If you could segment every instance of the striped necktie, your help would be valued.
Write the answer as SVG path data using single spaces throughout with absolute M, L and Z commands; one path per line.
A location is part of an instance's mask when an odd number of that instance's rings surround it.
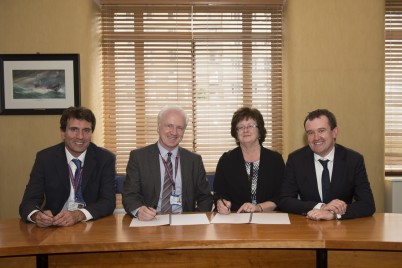
M 171 158 L 172 153 L 170 152 L 169 151 L 165 167 L 165 172 L 163 188 L 162 197 L 161 212 L 164 213 L 171 213 L 172 211 L 172 207 L 170 203 L 170 196 L 172 192 L 172 188 L 173 184 L 172 180 L 173 176 L 173 170 Z
M 74 184 L 80 183 L 78 184 L 77 190 L 75 194 L 76 199 L 75 201 L 77 202 L 84 203 L 84 199 L 82 195 L 82 187 L 81 189 L 82 179 L 78 182 L 80 176 L 81 166 L 82 163 L 81 162 L 79 159 L 72 159 L 73 162 L 76 166 L 77 167 L 74 175 Z

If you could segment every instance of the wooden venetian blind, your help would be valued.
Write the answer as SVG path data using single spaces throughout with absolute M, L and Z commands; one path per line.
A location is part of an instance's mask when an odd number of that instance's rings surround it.
M 213 5 L 194 4 L 191 0 L 193 4 L 165 5 L 150 4 L 146 5 L 102 5 L 102 38 L 105 135 L 105 147 L 115 152 L 117 156 L 117 173 L 124 173 L 130 151 L 156 142 L 158 138 L 157 131 L 157 114 L 164 105 L 175 104 L 184 108 L 190 117 L 190 122 L 186 130 L 181 146 L 198 153 L 202 156 L 207 172 L 214 172 L 218 160 L 222 153 L 235 147 L 235 141 L 230 135 L 230 124 L 233 113 L 241 106 L 257 107 L 263 114 L 268 133 L 264 146 L 282 153 L 282 4 L 256 5 L 227 4 L 223 1 Z
M 393 1 L 387 0 L 386 3 L 385 26 L 385 171 L 389 174 L 402 172 L 402 1 Z

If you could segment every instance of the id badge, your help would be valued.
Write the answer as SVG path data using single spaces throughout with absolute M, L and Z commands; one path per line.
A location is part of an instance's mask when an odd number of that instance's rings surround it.
M 78 202 L 74 202 L 70 201 L 68 204 L 68 210 L 70 211 L 74 211 L 85 207 L 85 204 Z
M 173 205 L 177 205 L 181 206 L 182 204 L 182 202 L 181 195 L 173 194 L 170 197 L 170 204 Z

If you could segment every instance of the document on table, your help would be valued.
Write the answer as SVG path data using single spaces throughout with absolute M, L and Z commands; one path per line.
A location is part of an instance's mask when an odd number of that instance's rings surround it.
M 171 217 L 171 221 L 170 225 L 174 226 L 183 225 L 193 225 L 210 224 L 210 223 L 206 215 L 207 214 L 172 214 Z
M 251 223 L 260 224 L 290 224 L 290 220 L 288 214 L 289 213 L 253 213 L 252 219 Z
M 208 224 L 210 223 L 206 214 L 166 214 L 162 215 L 158 215 L 153 219 L 149 221 L 141 221 L 137 218 L 133 218 L 130 224 L 130 227 L 138 227 L 155 226 L 170 225 L 174 226 L 185 225 L 195 225 Z
M 130 227 L 137 227 L 156 226 L 169 225 L 169 216 L 171 215 L 166 214 L 164 215 L 155 215 L 157 216 L 153 219 L 149 221 L 141 221 L 137 218 L 133 218 L 130 224 Z
M 231 213 L 227 215 L 216 214 L 212 220 L 211 223 L 215 224 L 216 223 L 242 224 L 248 223 L 259 224 L 290 224 L 289 217 L 287 213 Z
M 251 217 L 251 213 L 231 213 L 226 215 L 220 214 L 215 214 L 214 218 L 211 221 L 211 223 L 224 223 L 237 224 L 241 224 L 250 223 Z

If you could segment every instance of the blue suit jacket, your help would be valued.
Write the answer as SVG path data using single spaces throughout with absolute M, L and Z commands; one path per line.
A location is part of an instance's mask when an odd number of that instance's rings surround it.
M 126 178 L 123 185 L 122 196 L 122 201 L 126 212 L 130 214 L 142 205 L 153 206 L 158 204 L 161 188 L 161 178 L 159 156 L 159 151 L 157 143 L 142 148 L 131 151 L 126 171 Z M 183 212 L 202 211 L 211 211 L 213 202 L 212 196 L 210 192 L 205 170 L 201 156 L 180 147 L 179 149 L 180 157 L 180 162 L 182 182 L 182 206 Z
M 70 180 L 64 142 L 48 148 L 38 152 L 30 176 L 19 210 L 20 215 L 23 220 L 27 222 L 27 216 L 34 210 L 36 205 L 40 205 L 45 201 L 44 210 L 51 210 L 54 216 L 59 213 L 68 199 L 70 194 Z M 91 143 L 87 149 L 84 163 L 82 179 L 82 192 L 86 205 L 85 209 L 87 209 L 95 219 L 112 214 L 116 206 L 115 183 L 115 158 L 114 154 L 106 150 Z
M 330 193 L 330 200 L 337 199 L 342 200 L 348 204 L 346 214 L 341 217 L 344 219 L 371 216 L 375 211 L 375 204 L 369 181 L 367 175 L 363 156 L 356 152 L 340 145 L 336 144 L 335 149 L 334 162 L 331 180 Z M 305 214 L 316 206 L 321 201 L 318 189 L 314 160 L 314 153 L 307 145 L 289 155 L 285 171 L 285 179 L 283 184 L 281 193 L 280 210 L 286 212 L 292 213 Z

